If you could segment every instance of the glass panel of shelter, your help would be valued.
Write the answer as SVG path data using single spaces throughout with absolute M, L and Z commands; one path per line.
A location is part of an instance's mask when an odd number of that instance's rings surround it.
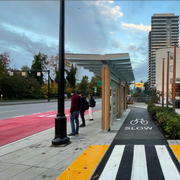
M 119 100 L 118 96 L 119 92 L 118 83 L 114 82 L 116 81 L 111 80 L 110 95 L 111 112 L 110 118 L 111 120 L 111 126 L 113 123 L 115 119 L 116 121 L 116 118 L 118 114 L 117 104 Z

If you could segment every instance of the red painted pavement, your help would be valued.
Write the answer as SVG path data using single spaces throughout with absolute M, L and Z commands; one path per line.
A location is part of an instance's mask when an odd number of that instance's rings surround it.
M 54 127 L 56 114 L 57 114 L 57 111 L 51 111 L 47 112 L 29 115 L 17 117 L 8 119 L 0 120 L 0 146 L 10 143 L 29 136 L 40 132 L 48 129 Z M 69 109 L 66 109 L 65 112 L 67 118 L 67 122 L 70 122 Z M 86 110 L 85 115 L 88 115 L 89 112 L 87 111 Z M 93 112 L 96 112 L 98 110 L 93 110 Z

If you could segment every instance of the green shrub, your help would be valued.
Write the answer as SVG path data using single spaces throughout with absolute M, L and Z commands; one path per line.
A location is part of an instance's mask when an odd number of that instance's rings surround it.
M 154 103 L 150 102 L 149 101 L 147 108 L 148 112 L 152 107 L 155 107 Z
M 180 114 L 175 113 L 177 114 L 173 115 L 176 117 L 180 120 Z
M 158 103 L 159 99 L 159 97 L 152 97 L 152 102 L 154 103 Z
M 148 104 L 153 102 L 149 100 L 144 103 Z
M 168 122 L 167 120 L 167 125 L 165 129 L 166 133 L 170 135 L 170 137 L 175 138 L 180 138 L 180 122 L 178 118 L 175 117 L 171 118 Z
M 173 115 L 163 111 L 160 111 L 162 112 L 158 112 L 156 115 L 156 118 L 158 122 L 158 124 L 161 128 L 162 126 L 162 128 L 164 131 L 167 125 L 167 122 L 174 117 L 173 116 Z
M 156 120 L 156 114 L 160 112 L 164 112 L 162 111 L 166 110 L 162 107 L 156 106 L 152 106 L 149 110 L 149 112 L 152 118 Z

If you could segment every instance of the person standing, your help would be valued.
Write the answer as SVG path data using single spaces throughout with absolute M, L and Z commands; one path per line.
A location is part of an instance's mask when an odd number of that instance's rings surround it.
M 80 105 L 79 103 L 80 111 L 80 115 L 82 120 L 82 124 L 78 127 L 85 127 L 86 126 L 85 121 L 84 115 L 85 111 L 89 108 L 88 102 L 87 102 L 85 97 L 83 97 L 83 94 L 79 94 L 80 98 Z
M 78 120 L 79 112 L 80 112 L 79 105 L 80 97 L 76 94 L 74 90 L 72 90 L 71 93 L 72 98 L 71 99 L 71 103 L 70 114 L 70 118 L 71 128 L 72 132 L 69 134 L 67 135 L 70 136 L 75 136 L 75 134 L 78 134 L 79 128 L 79 118 Z M 76 123 L 76 128 L 75 126 Z
M 90 95 L 88 96 L 89 100 L 89 117 L 90 117 L 89 121 L 93 121 L 93 107 L 95 107 L 96 102 L 95 101 L 92 96 L 93 95 Z

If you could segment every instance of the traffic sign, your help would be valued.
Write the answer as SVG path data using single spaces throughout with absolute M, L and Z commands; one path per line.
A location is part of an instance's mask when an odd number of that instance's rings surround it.
M 102 81 L 100 79 L 98 82 L 98 86 L 102 86 Z M 111 85 L 111 80 L 110 82 L 110 87 Z
M 97 90 L 97 87 L 94 87 L 94 91 L 96 94 Z
M 98 86 L 102 86 L 102 81 L 100 79 L 98 82 Z

